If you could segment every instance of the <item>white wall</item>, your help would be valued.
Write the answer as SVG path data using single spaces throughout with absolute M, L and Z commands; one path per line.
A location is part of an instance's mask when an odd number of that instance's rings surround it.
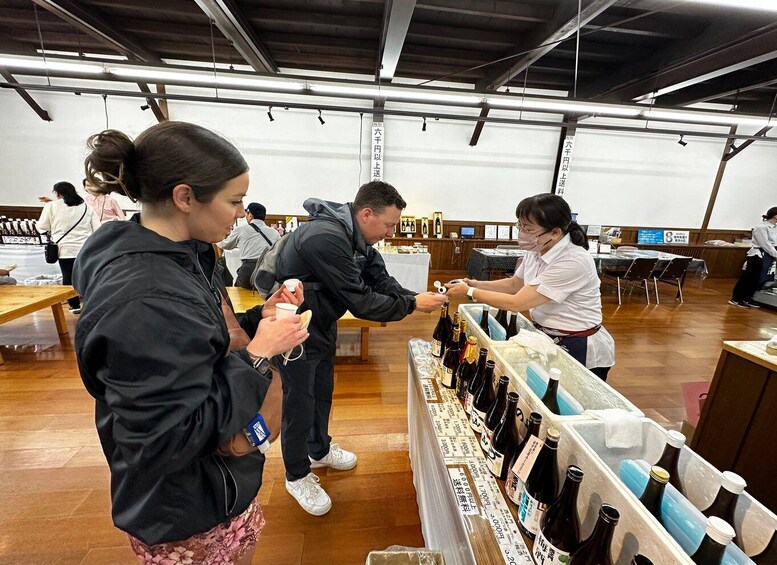
M 421 119 L 386 116 L 385 179 L 397 187 L 409 203 L 407 213 L 422 216 L 441 209 L 446 218 L 512 222 L 516 203 L 523 197 L 550 189 L 559 133 L 558 128 L 487 124 L 476 148 L 468 146 L 474 123 L 427 120 L 427 132 L 421 132 Z M 687 147 L 678 146 L 676 136 L 578 130 L 567 197 L 582 223 L 683 227 L 700 226 L 723 148 L 724 141 L 689 137 Z M 251 166 L 251 184 L 248 199 L 262 201 L 270 213 L 302 214 L 302 201 L 311 195 L 339 201 L 351 200 L 359 184 L 368 180 L 371 115 L 365 115 L 361 124 L 363 149 L 361 175 L 359 171 L 359 114 L 324 113 L 326 125 L 320 126 L 315 111 L 273 109 L 275 122 L 268 121 L 265 108 L 170 101 L 171 118 L 196 122 L 221 132 L 237 144 Z M 55 118 L 51 123 L 42 122 L 16 94 L 2 89 L 0 99 L 0 203 L 8 205 L 36 205 L 38 195 L 47 194 L 54 182 L 67 179 L 79 186 L 87 136 L 105 127 L 102 98 L 86 95 L 33 93 L 34 98 Z M 777 192 L 772 181 L 777 153 L 775 144 L 756 143 L 730 162 L 709 228 L 745 229 L 750 227 L 769 206 L 777 205 Z M 156 122 L 150 111 L 140 111 L 141 99 L 108 98 L 109 125 L 133 136 Z

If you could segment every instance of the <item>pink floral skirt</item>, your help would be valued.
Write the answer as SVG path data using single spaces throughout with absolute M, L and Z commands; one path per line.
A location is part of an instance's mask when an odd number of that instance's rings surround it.
M 253 501 L 244 512 L 230 521 L 219 525 L 208 531 L 180 541 L 149 546 L 130 535 L 131 548 L 143 565 L 230 565 L 243 557 L 256 545 L 258 537 L 265 523 L 263 512 L 257 501 Z

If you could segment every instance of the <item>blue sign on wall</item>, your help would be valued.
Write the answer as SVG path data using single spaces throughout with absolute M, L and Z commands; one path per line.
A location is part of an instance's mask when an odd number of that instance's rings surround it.
M 664 230 L 658 229 L 638 229 L 638 244 L 664 244 Z

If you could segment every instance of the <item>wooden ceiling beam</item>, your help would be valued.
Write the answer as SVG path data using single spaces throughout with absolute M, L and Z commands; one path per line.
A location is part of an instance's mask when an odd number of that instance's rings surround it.
M 26 90 L 19 88 L 14 89 L 19 95 L 42 120 L 50 122 L 52 119 L 46 110 L 43 109 L 32 97 Z M 4 67 L 0 67 L 0 74 L 8 84 L 19 84 L 13 75 Z
M 141 91 L 149 94 L 150 95 L 146 100 L 147 104 L 154 114 L 157 119 L 160 123 L 169 120 L 167 113 L 160 106 L 156 99 L 151 96 L 153 94 L 147 83 L 143 82 L 137 82 L 138 85 Z

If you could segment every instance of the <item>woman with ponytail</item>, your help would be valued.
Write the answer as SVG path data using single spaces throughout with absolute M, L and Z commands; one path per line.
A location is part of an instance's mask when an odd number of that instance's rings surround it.
M 517 225 L 519 229 L 519 246 L 527 252 L 513 277 L 495 281 L 479 281 L 465 278 L 464 283 L 449 285 L 448 296 L 468 296 L 471 300 L 514 312 L 529 310 L 536 327 L 548 335 L 562 347 L 604 381 L 614 361 L 614 340 L 602 325 L 600 282 L 593 259 L 587 251 L 588 244 L 584 231 L 572 218 L 570 207 L 562 197 L 552 194 L 541 194 L 521 200 L 516 209 Z
M 270 423 L 280 410 L 279 377 L 274 378 L 267 360 L 300 344 L 307 336 L 298 316 L 275 319 L 275 305 L 281 301 L 299 304 L 304 299 L 299 286 L 294 295 L 283 289 L 271 297 L 256 316 L 259 321 L 252 338 L 237 328 L 216 263 L 212 244 L 222 240 L 237 219 L 244 216 L 243 200 L 249 184 L 247 164 L 235 147 L 217 134 L 196 125 L 179 122 L 163 122 L 144 131 L 134 142 L 123 133 L 111 129 L 90 137 L 85 165 L 87 178 L 97 194 L 122 193 L 143 206 L 129 221 L 105 223 L 87 242 L 75 263 L 74 284 L 86 302 L 76 327 L 75 343 L 80 376 L 95 401 L 95 420 L 102 447 L 111 472 L 112 517 L 116 526 L 129 534 L 130 545 L 142 563 L 249 564 L 265 519 L 255 497 L 261 485 L 264 456 L 260 451 L 228 449 L 248 437 L 263 447 L 265 436 L 256 432 L 261 413 Z
M 739 280 L 733 290 L 729 304 L 743 308 L 760 308 L 751 301 L 754 294 L 769 279 L 769 272 L 777 257 L 777 207 L 772 207 L 762 216 L 763 222 L 752 229 L 752 247 L 748 252 L 746 262 Z

